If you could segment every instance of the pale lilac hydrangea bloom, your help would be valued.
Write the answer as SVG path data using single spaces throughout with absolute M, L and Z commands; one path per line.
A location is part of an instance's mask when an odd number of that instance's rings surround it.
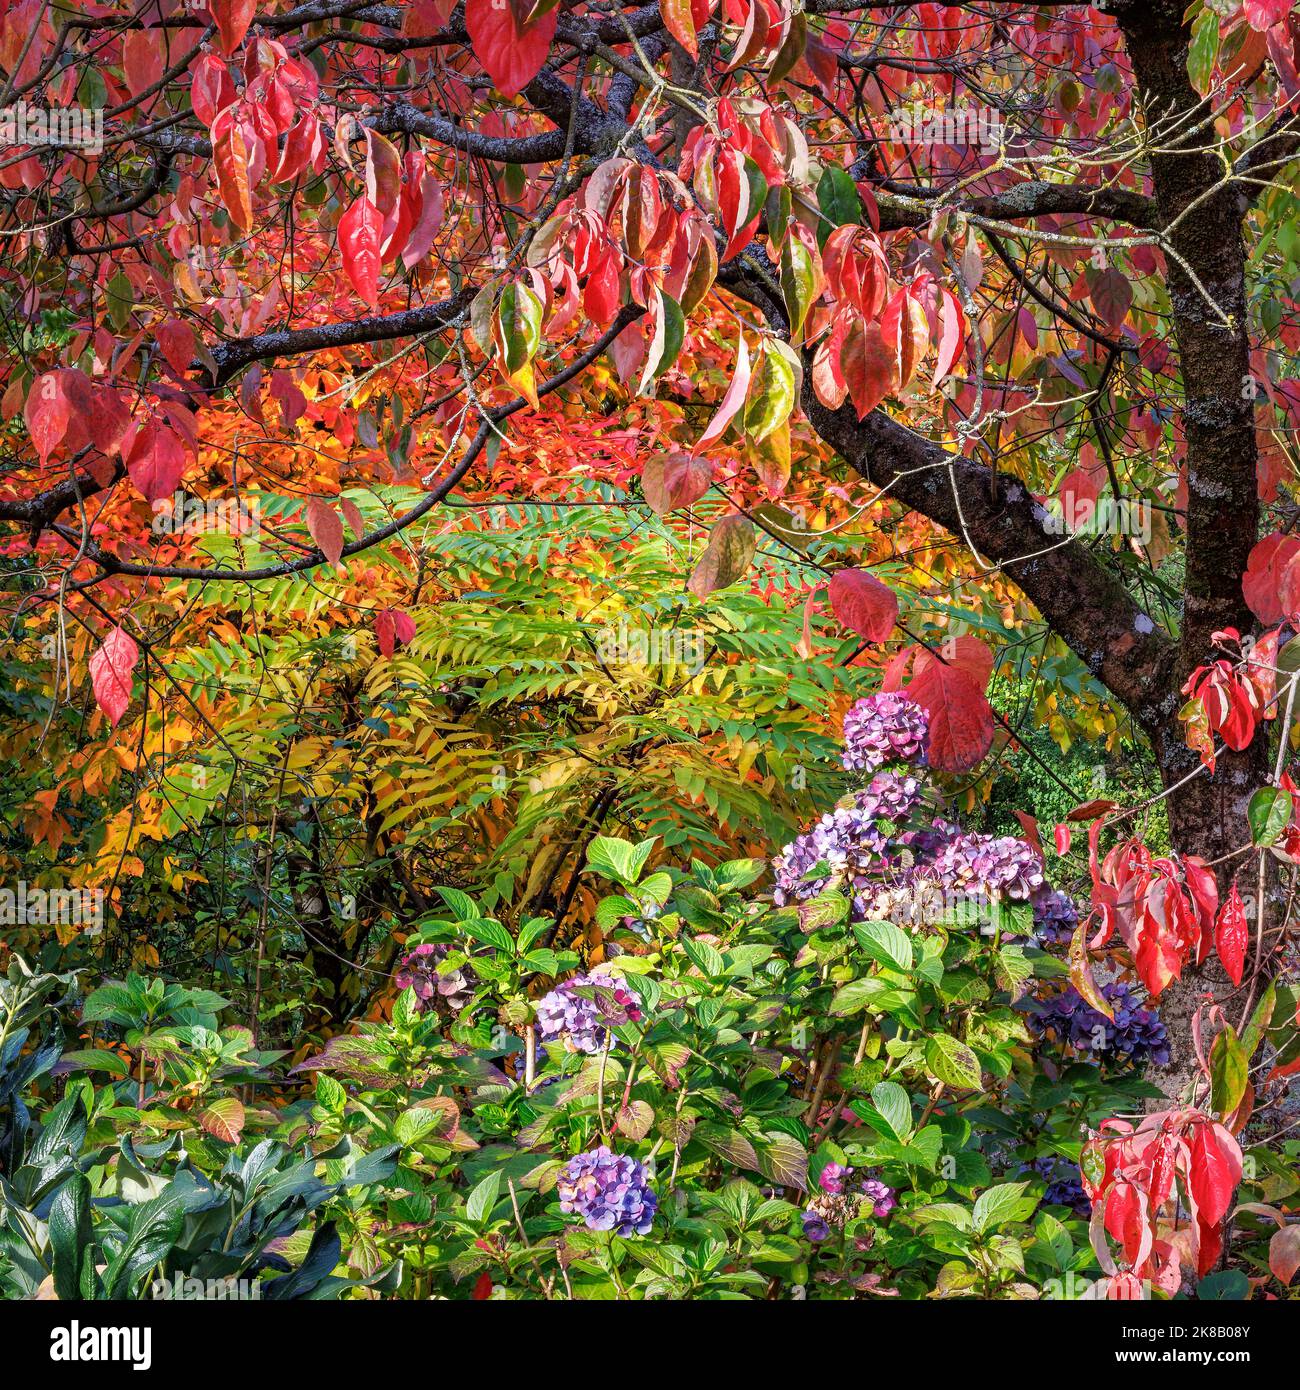
M 537 1002 L 536 1011 L 539 1034 L 544 1043 L 562 1043 L 566 1050 L 595 1055 L 603 1049 L 610 1027 L 638 1021 L 642 1015 L 636 999 L 620 981 L 602 972 L 593 972 L 590 976 L 578 975 L 558 986 Z M 589 998 L 577 992 L 581 988 L 596 988 L 598 997 Z
M 871 773 L 890 762 L 923 762 L 928 734 L 928 715 L 924 709 L 906 696 L 895 692 L 880 692 L 855 703 L 846 714 L 843 722 L 844 748 L 841 761 L 847 770 Z

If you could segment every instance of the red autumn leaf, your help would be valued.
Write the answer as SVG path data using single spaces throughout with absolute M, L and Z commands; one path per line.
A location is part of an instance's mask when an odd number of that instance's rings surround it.
M 1300 1225 L 1288 1225 L 1276 1231 L 1270 1239 L 1268 1260 L 1270 1271 L 1288 1288 L 1296 1272 L 1300 1267 Z
M 218 113 L 235 102 L 238 95 L 225 62 L 212 53 L 204 53 L 193 63 L 190 93 L 191 103 L 195 116 L 206 126 L 211 128 Z
M 158 345 L 164 359 L 176 375 L 183 377 L 187 372 L 194 358 L 195 346 L 195 336 L 191 327 L 181 320 L 169 319 L 158 326 L 156 333 Z
M 1114 268 L 1088 273 L 1089 294 L 1094 310 L 1107 328 L 1113 331 L 1123 323 L 1133 302 L 1132 286 L 1122 272 Z
M 1045 858 L 1037 820 L 1032 814 L 1017 809 L 1014 814 L 1021 825 L 1025 838 L 1034 849 L 1040 860 Z
M 1227 900 L 1223 903 L 1214 926 L 1214 946 L 1219 958 L 1235 986 L 1240 986 L 1243 977 L 1245 960 L 1249 939 L 1249 928 L 1243 903 L 1234 881 Z
M 164 69 L 161 41 L 165 31 L 158 28 L 141 28 L 130 31 L 123 40 L 123 68 L 131 94 L 138 97 L 155 84 L 162 76 Z
M 337 565 L 340 561 L 344 544 L 343 522 L 339 514 L 329 503 L 318 497 L 310 497 L 307 502 L 307 527 L 315 543 L 331 564 Z
M 139 657 L 139 646 L 121 626 L 114 626 L 89 660 L 89 671 L 97 704 L 106 714 L 114 728 L 119 723 L 130 702 L 133 686 L 133 671 Z
M 1060 823 L 1054 827 L 1054 839 L 1057 856 L 1063 856 L 1068 854 L 1071 846 L 1072 832 L 1068 824 Z
M 965 317 L 960 304 L 951 291 L 943 289 L 939 309 L 940 333 L 933 382 L 935 386 L 949 374 L 965 340 L 967 331 Z
M 893 631 L 898 617 L 898 603 L 895 592 L 864 570 L 851 568 L 836 571 L 829 584 L 829 594 L 832 612 L 843 625 L 874 643 L 884 642 Z
M 217 115 L 212 131 L 212 150 L 221 200 L 235 226 L 242 231 L 248 231 L 253 221 L 248 151 L 243 129 L 236 118 L 235 108 L 228 107 Z
M 914 675 L 905 692 L 926 710 L 929 717 L 929 762 L 937 771 L 964 772 L 976 766 L 987 753 L 992 741 L 994 726 L 991 708 L 983 691 L 969 672 L 957 666 L 932 660 Z
M 1242 584 L 1243 595 L 1250 609 L 1267 628 L 1298 611 L 1300 568 L 1295 562 L 1300 553 L 1300 537 L 1274 532 L 1260 540 L 1251 550 Z
M 492 79 L 499 92 L 508 99 L 516 96 L 539 72 L 548 54 L 558 21 L 558 6 L 531 22 L 520 24 L 508 0 L 466 0 L 466 23 L 474 54 Z
M 363 516 L 357 504 L 349 498 L 342 496 L 339 500 L 340 508 L 356 540 L 361 540 L 365 532 L 365 525 Z
M 1250 26 L 1257 31 L 1265 31 L 1284 20 L 1292 9 L 1294 0 L 1244 0 L 1244 14 Z
M 137 430 L 126 452 L 126 464 L 131 481 L 150 503 L 172 496 L 179 485 L 186 463 L 185 447 L 180 437 L 169 427 L 151 419 L 143 423 Z
M 896 355 L 887 343 L 880 326 L 855 319 L 845 334 L 840 348 L 839 367 L 859 419 L 863 419 L 886 397 L 900 388 Z
M 924 307 L 908 287 L 904 287 L 895 292 L 886 304 L 880 320 L 880 329 L 883 340 L 891 353 L 899 387 L 906 386 L 911 380 L 925 352 L 928 338 L 928 323 Z
M 651 456 L 642 470 L 642 490 L 647 502 L 658 515 L 662 516 L 676 509 L 690 506 L 704 495 L 712 483 L 714 465 L 706 458 L 679 452 Z
M 1191 1126 L 1187 1138 L 1192 1160 L 1190 1186 L 1200 1220 L 1209 1225 L 1218 1225 L 1229 1209 L 1233 1195 L 1242 1178 L 1242 1155 L 1238 1143 L 1223 1125 L 1207 1120 Z
M 921 648 L 916 654 L 915 672 L 918 676 L 932 662 L 941 661 L 966 673 L 981 690 L 985 690 L 992 675 L 994 660 L 992 651 L 982 639 L 970 634 L 965 634 L 957 637 L 946 639 L 935 654 Z
M 693 60 L 698 59 L 698 30 L 707 23 L 712 11 L 712 0 L 661 0 L 660 12 L 665 26 L 673 37 L 687 52 Z
M 358 294 L 371 308 L 378 303 L 378 283 L 381 261 L 382 214 L 370 198 L 363 194 L 357 198 L 343 215 L 338 224 L 338 240 L 345 271 Z
M 742 331 L 739 336 L 738 348 L 733 377 L 713 417 L 695 446 L 696 453 L 721 436 L 744 402 L 749 387 L 751 372 L 748 350 Z
M 385 657 L 391 657 L 396 645 L 409 643 L 415 635 L 415 624 L 409 615 L 402 610 L 392 609 L 382 609 L 375 613 L 374 622 L 378 647 Z
M 70 418 L 70 402 L 65 388 L 63 372 L 45 372 L 35 380 L 26 400 L 24 416 L 29 435 L 43 464 L 66 435 Z
M 219 33 L 224 51 L 230 55 L 239 47 L 252 22 L 256 8 L 255 0 L 209 0 L 209 8 Z
M 475 1301 L 481 1301 L 490 1299 L 493 1287 L 490 1274 L 486 1272 L 481 1273 L 476 1281 L 470 1298 Z

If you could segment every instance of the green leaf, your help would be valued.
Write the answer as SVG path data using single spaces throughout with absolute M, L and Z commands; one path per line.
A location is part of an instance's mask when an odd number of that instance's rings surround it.
M 933 1076 L 944 1083 L 963 1089 L 979 1089 L 981 1085 L 981 1069 L 974 1052 L 965 1044 L 948 1034 L 938 1033 L 927 1039 L 925 1049 L 926 1066 Z
M 885 921 L 869 921 L 854 925 L 853 931 L 864 951 L 875 961 L 905 973 L 911 970 L 913 962 L 913 950 L 910 938 L 895 924 Z
M 490 1214 L 497 1201 L 501 1186 L 502 1174 L 498 1168 L 487 1174 L 473 1189 L 468 1197 L 466 1211 L 467 1219 L 472 1223 L 477 1224 L 483 1222 Z
M 1292 815 L 1292 793 L 1281 788 L 1266 787 L 1258 790 L 1252 795 L 1248 808 L 1248 817 L 1254 845 L 1264 847 L 1274 844 L 1284 831 Z
M 788 420 L 796 400 L 796 373 L 791 363 L 777 347 L 766 343 L 749 386 L 744 422 L 744 432 L 753 443 L 759 443 Z
M 1248 1058 L 1231 1024 L 1225 1023 L 1214 1039 L 1210 1052 L 1211 1105 L 1214 1112 L 1225 1120 L 1237 1110 L 1249 1081 Z
M 51 1206 L 48 1223 L 53 1262 L 53 1280 L 55 1291 L 61 1301 L 71 1301 L 82 1297 L 82 1279 L 88 1268 L 93 1277 L 96 1248 L 93 1244 L 89 1180 L 78 1171 L 58 1191 Z
M 458 921 L 463 922 L 467 920 L 481 918 L 483 914 L 474 900 L 469 895 L 458 889 L 447 887 L 438 887 L 435 891 L 441 896 L 447 907 Z
M 816 269 L 811 253 L 798 236 L 791 233 L 786 236 L 781 255 L 780 279 L 789 321 L 791 342 L 797 344 L 801 338 L 802 328 L 810 311 L 818 290 Z
M 912 1131 L 912 1104 L 906 1090 L 900 1085 L 891 1081 L 882 1081 L 872 1088 L 871 1098 L 874 1109 L 893 1135 L 900 1140 L 906 1140 Z
M 976 1232 L 982 1234 L 1002 1224 L 1027 1219 L 1037 1207 L 1038 1199 L 1033 1196 L 1025 1196 L 1028 1180 L 995 1186 L 980 1194 L 975 1203 L 973 1215 L 973 1225 Z
M 508 374 L 514 375 L 529 363 L 540 347 L 543 307 L 540 300 L 527 285 L 516 281 L 506 286 L 498 306 L 497 318 L 504 355 L 504 364 Z
M 1201 10 L 1193 24 L 1188 60 L 1188 72 L 1193 86 L 1199 94 L 1206 95 L 1209 91 L 1220 47 L 1220 17 L 1214 5 L 1206 4 Z
M 711 979 L 719 977 L 725 972 L 724 957 L 710 943 L 682 936 L 681 943 L 688 957 L 705 976 Z
M 797 905 L 797 913 L 800 930 L 807 934 L 833 926 L 845 920 L 849 913 L 851 905 L 847 897 L 834 890 L 821 893 Z
M 491 918 L 480 918 L 473 920 L 465 921 L 460 924 L 462 930 L 473 939 L 512 956 L 515 951 L 515 943 L 510 934 L 502 924 Z
M 854 181 L 846 169 L 833 165 L 827 165 L 817 185 L 817 196 L 818 206 L 824 220 L 819 226 L 818 244 L 822 245 L 833 230 L 845 224 L 861 224 L 861 203 Z
M 587 868 L 626 885 L 635 884 L 648 860 L 657 837 L 653 837 L 634 846 L 626 841 L 606 836 L 596 836 L 587 851 Z

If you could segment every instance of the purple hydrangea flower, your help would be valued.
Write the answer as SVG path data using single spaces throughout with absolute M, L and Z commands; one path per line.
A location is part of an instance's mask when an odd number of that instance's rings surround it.
M 1031 897 L 1033 909 L 1035 934 L 1041 944 L 1048 945 L 1068 944 L 1073 936 L 1079 920 L 1077 907 L 1069 896 L 1045 883 L 1041 888 L 1035 891 Z
M 774 861 L 776 880 L 774 899 L 778 906 L 811 898 L 833 885 L 844 884 L 860 893 L 867 889 L 871 876 L 890 871 L 891 840 L 884 828 L 884 822 L 901 828 L 922 797 L 922 783 L 907 773 L 887 772 L 878 774 L 867 788 L 856 793 L 851 801 L 822 816 L 813 827 L 784 848 Z M 819 865 L 825 866 L 814 878 L 808 875 Z
M 819 1243 L 828 1239 L 831 1233 L 829 1225 L 823 1216 L 813 1208 L 809 1208 L 802 1213 L 802 1226 L 805 1237 L 813 1243 Z
M 776 880 L 774 900 L 778 906 L 816 896 L 835 882 L 862 880 L 879 866 L 889 843 L 877 823 L 877 816 L 855 805 L 839 807 L 823 816 L 813 827 L 784 848 L 774 861 Z M 824 866 L 822 872 L 810 878 L 810 874 L 819 864 Z
M 1170 1056 L 1167 1030 L 1156 1011 L 1142 1007 L 1142 1001 L 1131 985 L 1113 981 L 1102 987 L 1102 995 L 1112 1006 L 1115 1020 L 1109 1020 L 1086 1002 L 1072 985 L 1037 1002 L 1026 1021 L 1038 1037 L 1050 1037 L 1080 1053 L 1100 1060 L 1137 1064 L 1149 1061 L 1160 1066 L 1168 1065 Z
M 881 692 L 855 703 L 845 716 L 843 725 L 844 745 L 842 764 L 847 770 L 871 773 L 890 762 L 923 762 L 928 734 L 928 716 L 925 710 L 904 695 L 894 692 Z
M 824 1192 L 836 1195 L 842 1195 L 845 1178 L 850 1175 L 852 1170 L 848 1167 L 832 1161 L 823 1168 L 818 1179 L 819 1186 Z
M 820 1191 L 813 1194 L 808 1207 L 801 1216 L 805 1237 L 814 1242 L 823 1241 L 830 1236 L 832 1229 L 840 1230 L 850 1221 L 864 1216 L 885 1217 L 896 1205 L 895 1191 L 882 1182 L 838 1163 L 830 1162 L 822 1171 L 818 1180 Z
M 995 837 L 981 834 L 965 834 L 952 839 L 938 851 L 933 862 L 934 872 L 947 888 L 960 892 L 979 893 L 993 897 L 1004 894 L 1012 900 L 1026 901 L 1045 884 L 1041 861 L 1032 846 L 1025 841 L 1012 836 Z
M 595 1149 L 576 1156 L 567 1163 L 558 1177 L 557 1188 L 563 1213 L 580 1215 L 589 1229 L 614 1232 L 623 1237 L 648 1234 L 657 1208 L 657 1196 L 648 1185 L 645 1165 L 629 1156 L 615 1154 L 604 1144 Z
M 1076 1214 L 1087 1216 L 1091 1210 L 1091 1201 L 1085 1194 L 1077 1165 L 1066 1159 L 1053 1155 L 1044 1155 L 1020 1166 L 1020 1172 L 1035 1172 L 1045 1179 L 1047 1185 L 1042 1200 L 1044 1204 L 1064 1206 L 1072 1209 Z
M 639 1021 L 642 1015 L 636 999 L 618 980 L 602 972 L 594 972 L 590 975 L 577 975 L 552 990 L 536 1004 L 536 1016 L 541 1038 L 544 1043 L 562 1042 L 566 1050 L 590 1054 L 599 1053 L 605 1045 L 609 1027 Z M 576 991 L 584 988 L 595 988 L 598 992 L 596 998 L 588 998 Z
M 855 808 L 872 816 L 889 820 L 900 826 L 905 822 L 920 802 L 923 791 L 922 783 L 913 775 L 894 771 L 886 771 L 875 775 L 867 789 L 856 794 L 854 800 Z
M 425 943 L 417 946 L 398 961 L 393 978 L 399 990 L 413 989 L 422 1013 L 435 998 L 443 998 L 450 1008 L 459 1010 L 468 1002 L 473 992 L 472 984 L 463 970 L 457 969 L 439 973 L 438 967 L 448 954 L 448 947 L 444 944 Z
M 872 1203 L 874 1217 L 883 1218 L 897 1205 L 895 1191 L 879 1180 L 867 1179 L 861 1185 L 862 1194 Z

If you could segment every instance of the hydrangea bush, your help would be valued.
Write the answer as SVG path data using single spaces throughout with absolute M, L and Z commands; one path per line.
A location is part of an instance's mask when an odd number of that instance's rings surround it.
M 104 1049 L 69 1053 L 59 1062 L 88 1147 L 84 1168 L 109 1171 L 90 1139 L 105 1111 L 188 1135 L 157 1147 L 153 1182 L 192 1192 L 190 1168 L 231 1184 L 267 1142 L 286 1171 L 313 1173 L 313 1206 L 286 1212 L 249 1246 L 244 1271 L 283 1270 L 268 1241 L 293 1238 L 335 1260 L 334 1273 L 313 1295 L 522 1299 L 1051 1297 L 1104 1276 L 1088 1234 L 1091 1202 L 1105 1178 L 1080 1174 L 1082 1140 L 1111 1117 L 1138 1113 L 1158 1091 L 1141 1073 L 1168 1056 L 1164 1028 L 1111 949 L 1102 961 L 1106 982 L 1090 1004 L 1072 981 L 1068 946 L 1080 947 L 1079 910 L 1030 841 L 963 829 L 925 765 L 926 716 L 900 694 L 861 700 L 845 718 L 846 763 L 859 785 L 771 859 L 651 868 L 657 846 L 598 835 L 588 847 L 587 882 L 606 891 L 583 949 L 556 940 L 553 920 L 498 921 L 467 893 L 449 887 L 404 945 L 392 1017 L 372 1019 L 294 1064 L 284 1080 L 307 1091 L 280 1108 L 243 1108 L 237 1089 L 267 1083 L 276 1056 L 252 1051 L 246 1030 L 215 1031 L 221 998 L 155 994 L 137 981 L 138 1018 L 117 999 L 97 1015 L 144 1059 L 165 1044 L 168 1066 L 141 1084 L 134 1061 L 98 1090 L 90 1077 L 117 1060 Z M 0 1280 L 33 1295 L 38 1271 L 0 1230 Z M 191 1227 L 168 1267 L 203 1267 L 205 1232 Z M 170 1025 L 160 1009 L 190 1018 L 201 1003 L 208 1027 Z M 1267 1172 L 1267 1198 L 1283 1190 L 1278 1172 Z

